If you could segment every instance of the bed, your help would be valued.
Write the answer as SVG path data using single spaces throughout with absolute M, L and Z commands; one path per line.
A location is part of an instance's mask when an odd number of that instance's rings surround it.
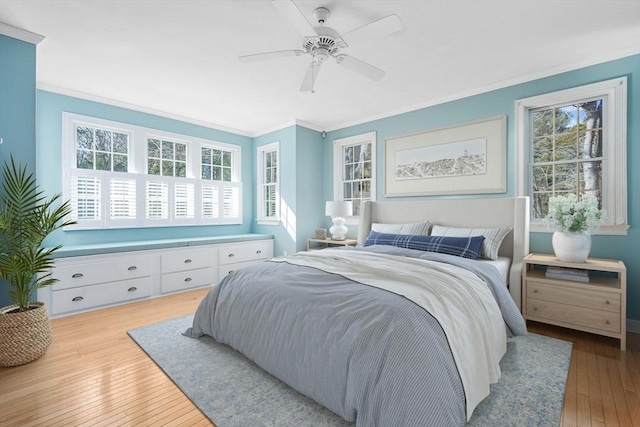
M 215 285 L 199 305 L 192 326 L 184 334 L 196 338 L 206 335 L 239 351 L 275 377 L 358 426 L 465 425 L 477 405 L 489 394 L 489 385 L 500 379 L 499 361 L 506 351 L 507 335 L 526 335 L 526 327 L 519 311 L 522 259 L 528 251 L 528 198 L 487 198 L 419 201 L 366 202 L 362 207 L 358 229 L 358 247 L 303 252 L 239 269 Z M 484 229 L 487 235 L 501 229 L 501 241 L 462 235 Z M 440 250 L 453 245 L 459 256 Z M 493 260 L 472 259 L 483 252 Z M 421 250 L 437 243 L 438 251 Z M 416 233 L 409 235 L 396 231 L 408 231 Z M 385 239 L 398 243 L 386 244 Z

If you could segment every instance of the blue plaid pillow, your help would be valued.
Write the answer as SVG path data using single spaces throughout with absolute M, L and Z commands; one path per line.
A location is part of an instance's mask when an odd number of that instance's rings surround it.
M 475 260 L 478 259 L 480 249 L 484 240 L 484 236 L 464 237 L 433 236 L 417 235 L 388 234 L 371 231 L 363 246 L 381 245 L 385 245 L 453 255 Z

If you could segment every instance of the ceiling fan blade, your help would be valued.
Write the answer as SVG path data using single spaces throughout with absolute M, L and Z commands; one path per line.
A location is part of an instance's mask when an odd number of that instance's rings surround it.
M 386 74 L 386 72 L 370 64 L 356 58 L 342 54 L 337 56 L 336 59 L 337 63 L 345 67 L 346 68 L 365 76 L 371 79 L 371 80 L 378 81 L 383 78 Z
M 277 51 L 246 55 L 238 57 L 243 62 L 252 62 L 271 59 L 276 58 L 288 57 L 293 56 L 299 56 L 305 53 L 300 50 L 286 50 L 284 51 Z
M 390 15 L 389 16 L 365 25 L 341 35 L 342 39 L 349 45 L 356 44 L 360 42 L 401 31 L 403 28 L 403 24 L 397 15 Z
M 281 14 L 286 17 L 302 36 L 315 36 L 316 33 L 312 26 L 305 17 L 292 0 L 273 0 L 272 3 Z
M 308 91 L 315 92 L 314 89 L 315 83 L 322 64 L 322 62 L 313 60 L 307 70 L 307 71 L 300 87 L 300 92 Z

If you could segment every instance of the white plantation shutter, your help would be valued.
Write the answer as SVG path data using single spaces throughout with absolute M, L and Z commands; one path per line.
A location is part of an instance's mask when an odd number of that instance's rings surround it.
M 201 211 L 201 215 L 203 219 L 212 219 L 219 218 L 219 189 L 217 185 L 202 184 L 201 189 L 201 204 L 202 202 Z
M 116 178 L 112 178 L 110 181 L 109 195 L 110 193 L 110 219 L 127 219 L 136 220 L 136 207 L 137 203 L 136 194 L 136 179 Z
M 239 186 L 231 185 L 234 183 L 225 183 L 222 188 L 223 196 L 223 218 L 228 219 L 232 219 L 239 218 L 240 214 L 240 191 Z
M 145 217 L 148 219 L 168 219 L 169 193 L 169 187 L 167 182 L 157 181 L 146 181 L 145 186 Z
M 174 217 L 177 219 L 191 219 L 195 217 L 195 191 L 194 184 L 190 183 L 176 183 L 174 187 L 174 210 L 175 208 Z
M 92 176 L 74 176 L 71 176 L 70 197 L 72 212 L 72 220 L 80 220 L 99 221 L 101 218 L 101 181 L 100 177 Z

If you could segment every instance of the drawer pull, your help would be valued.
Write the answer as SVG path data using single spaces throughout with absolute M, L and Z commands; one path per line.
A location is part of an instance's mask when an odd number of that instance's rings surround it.
M 232 274 L 236 271 L 234 270 L 230 270 L 228 273 L 228 275 Z
M 137 270 L 137 266 L 134 265 L 129 267 L 128 268 L 129 271 L 133 271 Z
M 83 274 L 81 273 L 76 273 L 72 275 L 72 278 L 82 278 L 83 276 Z
M 137 287 L 133 286 L 133 287 L 128 288 L 128 292 L 133 292 L 137 290 Z
M 606 325 L 609 325 L 610 323 L 609 319 L 608 321 L 607 319 L 605 322 Z
M 75 297 L 71 300 L 74 302 L 78 302 L 83 300 L 83 297 L 82 296 L 79 296 Z
M 185 259 L 184 262 L 186 264 L 188 264 L 192 262 L 192 260 L 190 259 Z
M 538 293 L 538 290 L 537 289 L 532 292 L 534 293 Z
M 231 253 L 227 255 L 229 256 L 227 257 L 231 258 L 235 256 L 233 253 Z
M 609 299 L 608 301 L 607 299 L 605 302 L 606 305 L 609 305 L 610 303 Z
M 534 306 L 533 311 L 537 311 L 538 309 L 539 308 L 535 307 Z
M 185 282 L 189 282 L 192 281 L 192 278 L 188 277 L 184 279 Z
M 256 253 L 256 254 L 260 254 L 263 252 L 261 250 L 257 250 Z

